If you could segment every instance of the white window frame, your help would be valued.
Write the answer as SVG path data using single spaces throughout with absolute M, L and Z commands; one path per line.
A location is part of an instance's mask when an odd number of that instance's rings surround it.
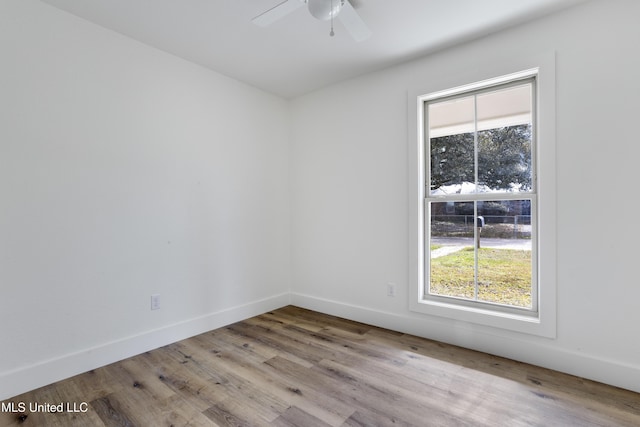
M 409 113 L 408 145 L 410 186 L 409 225 L 409 281 L 409 308 L 414 312 L 550 338 L 556 338 L 556 241 L 555 100 L 555 53 L 549 53 L 536 58 L 526 59 L 499 66 L 497 70 L 477 71 L 478 78 L 441 88 L 436 81 L 431 88 L 409 91 L 408 103 Z M 426 100 L 470 92 L 483 88 L 522 79 L 535 76 L 535 127 L 536 143 L 532 150 L 534 174 L 537 178 L 537 201 L 535 205 L 537 219 L 537 244 L 531 250 L 537 250 L 537 261 L 533 265 L 535 269 L 533 276 L 538 278 L 531 286 L 537 286 L 538 310 L 534 312 L 521 312 L 509 310 L 495 309 L 489 305 L 476 305 L 450 298 L 425 298 L 425 273 L 427 265 L 425 254 L 426 195 L 425 184 L 426 166 L 424 108 Z

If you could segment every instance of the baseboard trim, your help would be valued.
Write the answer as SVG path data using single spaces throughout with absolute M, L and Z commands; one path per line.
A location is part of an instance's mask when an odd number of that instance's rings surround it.
M 0 374 L 0 400 L 4 400 L 38 388 L 148 351 L 215 329 L 288 305 L 291 301 L 289 292 L 221 310 L 198 317 L 176 323 L 70 354 L 40 362 L 29 366 L 6 372 Z
M 556 347 L 553 340 L 536 339 L 529 341 L 517 338 L 515 334 L 502 335 L 477 330 L 470 325 L 442 320 L 435 317 L 410 314 L 405 316 L 303 294 L 291 293 L 292 305 L 367 324 L 460 346 L 562 372 L 640 393 L 640 365 L 632 365 L 572 351 Z

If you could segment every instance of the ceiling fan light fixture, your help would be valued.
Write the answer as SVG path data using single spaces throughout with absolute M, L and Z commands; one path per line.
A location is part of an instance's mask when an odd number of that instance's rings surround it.
M 334 36 L 333 25 L 334 18 L 340 20 L 344 29 L 350 34 L 354 41 L 359 42 L 363 41 L 370 37 L 372 33 L 368 28 L 354 8 L 353 3 L 357 0 L 283 0 L 282 2 L 260 14 L 252 19 L 253 23 L 262 27 L 266 27 L 294 11 L 303 6 L 307 6 L 310 14 L 317 19 L 326 21 L 331 19 L 331 28 L 330 35 Z
M 345 0 L 308 0 L 307 3 L 308 9 L 311 15 L 317 19 L 325 21 L 330 19 L 336 17 L 342 8 Z

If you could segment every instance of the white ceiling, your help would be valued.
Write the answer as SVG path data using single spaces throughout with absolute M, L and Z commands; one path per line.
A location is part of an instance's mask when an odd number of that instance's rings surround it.
M 396 64 L 554 12 L 587 0 L 351 0 L 354 6 L 373 34 L 369 39 L 358 43 L 353 41 L 337 20 L 335 24 L 335 37 L 329 37 L 330 23 L 315 20 L 303 6 L 265 29 L 251 23 L 251 19 L 284 0 L 41 0 L 49 4 L 155 47 L 285 98 L 295 97 L 333 83 Z

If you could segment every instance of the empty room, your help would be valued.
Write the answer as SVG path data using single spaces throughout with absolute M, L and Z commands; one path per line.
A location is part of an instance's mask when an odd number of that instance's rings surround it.
M 640 184 L 633 162 L 640 158 L 640 143 L 634 125 L 640 116 L 640 1 L 623 0 L 0 0 L 0 325 L 0 426 L 635 426 L 640 425 L 640 283 L 636 267 L 640 232 L 637 202 L 622 195 Z

